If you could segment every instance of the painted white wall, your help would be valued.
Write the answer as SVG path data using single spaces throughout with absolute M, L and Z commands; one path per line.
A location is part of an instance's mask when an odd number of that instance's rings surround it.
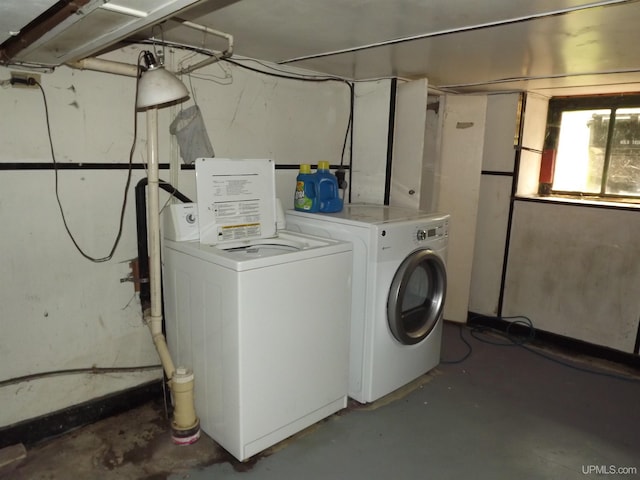
M 536 328 L 631 353 L 634 346 L 640 312 L 640 262 L 640 246 L 637 240 L 640 235 L 640 224 L 637 211 L 606 209 L 581 205 L 567 205 L 548 202 L 517 201 L 515 205 L 503 311 L 504 316 L 528 316 Z
M 498 310 L 506 239 L 515 159 L 514 139 L 517 132 L 519 93 L 487 96 L 486 127 L 485 132 L 482 165 L 483 174 L 481 179 L 475 243 L 472 270 L 469 311 L 480 314 L 494 316 L 498 314 Z
M 512 184 L 512 177 L 483 175 L 481 179 L 478 207 L 477 225 L 473 260 L 469 304 L 469 311 L 478 314 L 492 316 L 498 315 L 506 239 L 507 237 L 509 212 Z
M 54 172 L 50 170 L 36 171 L 0 171 L 0 187 L 3 193 L 0 205 L 0 219 L 3 226 L 1 267 L 0 316 L 3 320 L 3 332 L 0 336 L 1 380 L 48 371 L 96 366 L 107 367 L 151 365 L 159 363 L 141 318 L 140 309 L 132 284 L 119 282 L 130 272 L 128 262 L 136 257 L 135 218 L 131 188 L 121 241 L 111 262 L 93 263 L 83 258 L 75 249 L 65 230 L 56 200 Z M 134 109 L 134 79 L 104 75 L 61 68 L 41 78 L 49 111 L 54 152 L 59 163 L 102 162 L 126 162 L 133 137 Z M 91 256 L 107 256 L 115 239 L 127 171 L 59 171 L 59 192 L 69 228 L 82 248 Z M 158 378 L 161 370 L 139 374 L 79 375 L 59 376 L 17 384 L 0 389 L 0 425 L 7 425 Z M 36 89 L 1 88 L 0 93 L 0 162 L 52 162 L 42 94 Z M 144 140 L 140 134 L 135 163 L 139 163 Z M 8 78 L 9 70 L 0 68 L 0 78 Z M 144 172 L 135 171 L 132 186 Z
M 384 191 L 386 171 L 389 118 L 389 109 L 391 80 L 380 80 L 371 82 L 359 82 L 355 84 L 354 143 L 353 153 L 354 157 L 352 191 L 352 203 L 369 203 L 381 205 L 384 203 Z
M 436 212 L 440 190 L 441 170 L 441 164 L 440 160 L 442 144 L 443 119 L 444 115 L 440 115 L 440 105 L 444 105 L 444 95 L 440 95 L 433 94 L 427 96 L 427 105 L 423 163 L 421 172 L 419 209 L 428 212 Z
M 2 225 L 0 271 L 0 316 L 4 328 L 0 340 L 0 380 L 46 371 L 96 366 L 107 367 L 158 364 L 158 359 L 146 326 L 142 322 L 139 301 L 132 284 L 119 282 L 129 274 L 128 262 L 137 256 L 133 188 L 145 171 L 135 170 L 120 244 L 111 262 L 91 263 L 78 254 L 64 230 L 54 193 L 54 171 L 0 171 L 0 221 Z M 349 116 L 349 90 L 342 82 L 306 83 L 270 77 L 223 64 L 206 67 L 185 84 L 193 87 L 217 156 L 274 158 L 277 163 L 313 163 L 325 159 L 338 164 Z M 51 74 L 42 74 L 41 83 L 47 96 L 55 154 L 59 163 L 126 163 L 133 135 L 135 79 L 61 67 Z M 106 256 L 116 233 L 126 174 L 124 170 L 60 171 L 59 190 L 69 227 L 82 247 L 93 256 Z M 27 382 L 0 388 L 0 427 L 160 378 L 160 370 L 140 374 L 68 375 Z M 39 90 L 0 88 L 0 162 L 51 162 L 42 97 Z M 159 110 L 159 162 L 180 163 L 174 138 L 168 134 L 168 126 L 180 107 Z M 292 205 L 295 169 L 277 172 L 277 188 L 285 206 Z M 135 163 L 140 164 L 146 157 L 144 115 L 140 113 Z M 195 199 L 194 171 L 177 173 L 180 190 Z M 139 48 L 129 47 L 109 55 L 109 59 L 135 64 Z M 168 65 L 176 65 L 182 58 L 168 51 Z M 0 79 L 9 79 L 9 69 L 0 67 Z M 169 171 L 161 170 L 161 177 L 168 180 Z M 163 192 L 161 202 L 169 199 Z
M 419 79 L 410 82 L 399 84 L 397 88 L 396 98 L 393 155 L 389 204 L 395 206 L 419 209 L 421 201 L 423 170 L 427 160 L 426 156 L 427 124 L 427 111 L 428 83 L 427 79 Z
M 466 322 L 469 303 L 470 288 L 475 239 L 485 127 L 487 96 L 446 95 L 440 111 L 443 118 L 442 143 L 440 165 L 441 178 L 437 210 L 451 215 L 447 264 L 448 286 L 444 312 L 444 319 L 459 322 Z
M 276 165 L 305 163 L 316 164 L 323 159 L 334 165 L 340 164 L 343 145 L 348 126 L 350 102 L 350 88 L 342 81 L 328 82 L 301 81 L 275 77 L 242 69 L 221 61 L 195 73 L 189 80 L 183 79 L 189 88 L 193 88 L 196 94 L 183 104 L 185 108 L 198 101 L 216 158 L 273 158 Z M 276 192 L 285 209 L 293 208 L 293 197 L 297 170 L 277 170 L 276 181 Z M 191 171 L 179 175 L 179 189 L 192 194 L 195 200 L 195 179 Z M 173 61 L 176 66 L 195 63 L 200 58 L 187 56 L 182 58 L 175 54 Z M 249 67 L 269 70 L 253 61 L 238 59 Z M 275 74 L 287 74 L 283 66 L 272 66 Z M 348 140 L 343 163 L 348 166 L 350 150 Z M 297 69 L 288 70 L 311 77 L 314 73 Z
M 516 180 L 518 192 L 514 205 L 511 230 L 507 231 L 512 178 L 505 176 L 482 175 L 469 311 L 486 315 L 498 315 L 499 288 L 507 235 L 511 234 L 504 290 L 502 317 L 525 316 L 531 319 L 535 328 L 627 352 L 633 351 L 640 313 L 640 301 L 635 293 L 640 286 L 640 271 L 637 267 L 638 214 L 636 210 L 617 210 L 584 205 L 568 205 L 550 201 L 529 201 L 536 196 L 541 151 L 544 138 L 548 98 L 528 94 L 525 105 L 519 175 Z M 513 136 L 516 128 L 517 94 L 491 95 L 488 100 L 483 171 L 513 171 Z
M 590 206 L 586 204 L 567 205 L 554 202 L 532 202 L 516 199 L 514 210 L 502 315 L 509 316 L 523 315 L 530 318 L 536 328 L 554 333 L 627 352 L 633 352 L 640 314 L 640 302 L 636 294 L 640 285 L 640 271 L 637 267 L 638 249 L 637 242 L 638 234 L 637 209 L 619 210 Z M 547 117 L 548 99 L 537 95 L 527 95 L 523 140 L 524 145 L 534 150 L 542 150 Z M 541 154 L 523 150 L 517 186 L 518 197 L 536 197 Z

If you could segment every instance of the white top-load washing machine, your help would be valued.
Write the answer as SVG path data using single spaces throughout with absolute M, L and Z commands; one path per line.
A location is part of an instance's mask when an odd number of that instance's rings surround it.
M 437 365 L 440 360 L 442 329 L 442 316 L 447 284 L 445 261 L 447 253 L 449 215 L 428 213 L 405 208 L 362 204 L 349 204 L 341 212 L 330 214 L 315 214 L 293 211 L 286 211 L 287 229 L 333 239 L 348 240 L 353 243 L 353 270 L 350 351 L 349 396 L 362 403 L 374 401 L 411 382 Z
M 215 198 L 200 194 L 201 185 L 209 186 L 212 180 L 198 181 L 198 212 L 202 211 L 199 200 L 209 198 L 213 202 L 203 207 L 224 213 L 225 221 L 218 216 L 219 227 L 204 227 L 209 231 L 239 227 L 237 233 L 224 232 L 225 240 L 215 245 L 194 241 L 182 242 L 164 239 L 163 248 L 164 305 L 169 349 L 179 365 L 192 365 L 195 377 L 195 404 L 202 430 L 241 461 L 253 455 L 345 407 L 347 399 L 352 247 L 349 242 L 321 238 L 283 230 L 270 232 L 268 237 L 255 232 L 271 230 L 271 226 L 263 225 L 253 186 L 246 183 L 244 172 L 237 179 L 238 166 L 210 161 L 206 168 L 197 169 L 198 176 L 222 173 L 220 181 L 227 184 Z M 244 205 L 234 205 L 228 195 L 249 196 Z M 245 213 L 240 221 L 233 220 L 229 214 L 233 211 Z M 249 234 L 260 238 L 245 238 Z M 262 182 L 251 177 L 251 182 Z

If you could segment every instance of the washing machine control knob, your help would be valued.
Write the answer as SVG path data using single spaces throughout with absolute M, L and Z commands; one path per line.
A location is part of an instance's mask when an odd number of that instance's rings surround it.
M 427 231 L 422 229 L 419 229 L 417 232 L 417 239 L 418 241 L 422 241 L 426 240 L 427 236 Z

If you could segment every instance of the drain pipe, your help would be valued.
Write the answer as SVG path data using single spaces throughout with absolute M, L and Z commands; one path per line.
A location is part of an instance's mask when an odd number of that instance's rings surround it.
M 200 422 L 195 412 L 193 391 L 194 387 L 194 376 L 192 371 L 182 367 L 176 368 L 171 357 L 162 329 L 162 308 L 159 213 L 159 167 L 157 147 L 158 143 L 158 117 L 157 108 L 148 108 L 146 112 L 147 127 L 148 169 L 148 213 L 149 229 L 148 234 L 150 265 L 149 279 L 150 291 L 150 308 L 146 310 L 144 316 L 163 367 L 173 399 L 174 411 L 172 425 L 172 440 L 179 445 L 186 445 L 196 442 L 200 436 Z M 94 58 L 68 64 L 72 68 L 89 69 L 106 73 L 133 76 L 138 80 L 138 66 L 102 60 Z
M 148 183 L 148 178 L 144 177 L 136 184 L 135 191 L 136 219 L 136 226 L 138 249 L 138 262 L 139 290 L 140 301 L 143 314 L 150 306 L 149 271 L 149 264 L 147 218 L 146 191 Z M 176 189 L 171 184 L 160 179 L 159 182 L 159 187 L 183 203 L 192 203 L 191 199 Z

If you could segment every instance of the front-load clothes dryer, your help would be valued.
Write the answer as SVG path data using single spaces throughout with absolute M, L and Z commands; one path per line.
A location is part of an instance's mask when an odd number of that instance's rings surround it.
M 330 214 L 314 214 L 290 210 L 286 212 L 287 229 L 334 239 L 347 240 L 353 243 L 353 269 L 349 377 L 349 396 L 362 403 L 371 402 L 409 383 L 439 364 L 442 333 L 442 316 L 447 284 L 445 261 L 447 256 L 449 214 L 432 214 L 404 208 L 361 204 L 349 204 L 341 212 Z
M 177 364 L 192 366 L 195 377 L 195 406 L 202 430 L 241 461 L 253 455 L 345 407 L 347 400 L 352 248 L 349 242 L 317 238 L 304 234 L 279 231 L 276 237 L 254 240 L 241 247 L 230 248 L 193 242 L 177 242 L 165 239 L 163 246 L 164 305 L 169 349 Z

